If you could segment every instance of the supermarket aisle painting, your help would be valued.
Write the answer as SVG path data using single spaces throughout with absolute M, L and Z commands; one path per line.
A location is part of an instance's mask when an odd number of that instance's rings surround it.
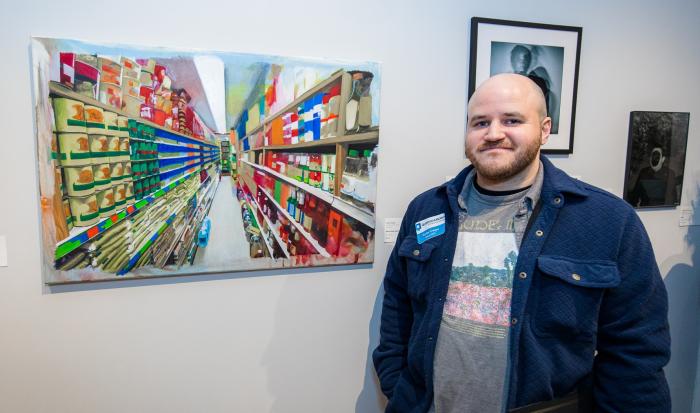
M 259 55 L 90 44 L 73 40 L 36 38 L 32 40 L 33 86 L 41 208 L 44 280 L 47 284 L 373 262 L 374 249 L 376 182 L 379 151 L 379 105 L 380 71 L 377 63 L 302 59 Z

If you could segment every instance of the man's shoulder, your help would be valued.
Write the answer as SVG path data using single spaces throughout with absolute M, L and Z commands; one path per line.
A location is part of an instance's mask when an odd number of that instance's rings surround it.
M 610 217 L 625 217 L 636 213 L 633 207 L 627 202 L 618 196 L 604 189 L 583 181 L 576 180 L 580 187 L 587 191 L 587 195 L 580 204 L 582 211 L 586 211 L 592 215 L 604 215 Z
M 442 210 L 448 202 L 446 185 L 439 185 L 431 188 L 414 197 L 412 201 L 409 204 L 407 211 L 411 213 L 415 213 L 428 212 L 434 210 Z

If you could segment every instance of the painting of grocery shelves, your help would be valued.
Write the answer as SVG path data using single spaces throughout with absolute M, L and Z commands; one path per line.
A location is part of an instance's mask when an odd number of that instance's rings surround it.
M 379 94 L 381 78 L 377 63 L 190 50 L 182 51 L 151 47 L 99 44 L 64 39 L 32 38 L 32 100 L 35 112 L 44 282 L 54 284 L 241 271 L 371 263 L 374 255 L 376 186 L 379 151 Z

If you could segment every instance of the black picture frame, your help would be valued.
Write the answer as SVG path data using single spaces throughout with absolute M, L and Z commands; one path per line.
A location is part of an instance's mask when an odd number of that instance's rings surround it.
M 667 208 L 674 208 L 680 205 L 683 184 L 690 112 L 631 111 L 630 114 L 623 198 L 636 209 Z
M 549 140 L 542 148 L 544 154 L 572 154 L 581 47 L 582 27 L 568 26 L 495 19 L 472 16 L 471 23 L 470 54 L 468 94 L 469 99 L 477 86 L 491 76 L 499 73 L 512 72 L 527 75 L 539 84 L 546 96 L 549 114 L 553 121 L 553 125 Z M 506 65 L 510 56 L 510 71 Z

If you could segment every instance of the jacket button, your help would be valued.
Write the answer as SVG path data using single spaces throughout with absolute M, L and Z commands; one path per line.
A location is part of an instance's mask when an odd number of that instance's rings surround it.
M 430 335 L 428 338 L 429 341 L 432 341 L 433 339 L 432 335 L 431 337 Z
M 526 279 L 527 277 L 527 276 L 526 272 L 521 272 L 520 271 L 519 276 L 522 279 Z
M 516 323 L 518 322 L 517 318 L 512 318 L 511 323 L 512 321 L 512 325 L 518 324 Z
M 420 254 L 420 250 L 416 249 L 414 250 L 413 250 L 412 254 L 415 256 L 419 256 Z
M 554 201 L 555 204 L 560 204 L 561 202 L 561 198 L 559 197 L 555 197 L 553 201 Z
M 537 230 L 535 233 L 536 236 L 538 237 L 542 237 L 544 234 L 542 230 Z
M 579 281 L 581 280 L 581 276 L 579 274 L 573 273 L 571 276 L 574 280 Z

